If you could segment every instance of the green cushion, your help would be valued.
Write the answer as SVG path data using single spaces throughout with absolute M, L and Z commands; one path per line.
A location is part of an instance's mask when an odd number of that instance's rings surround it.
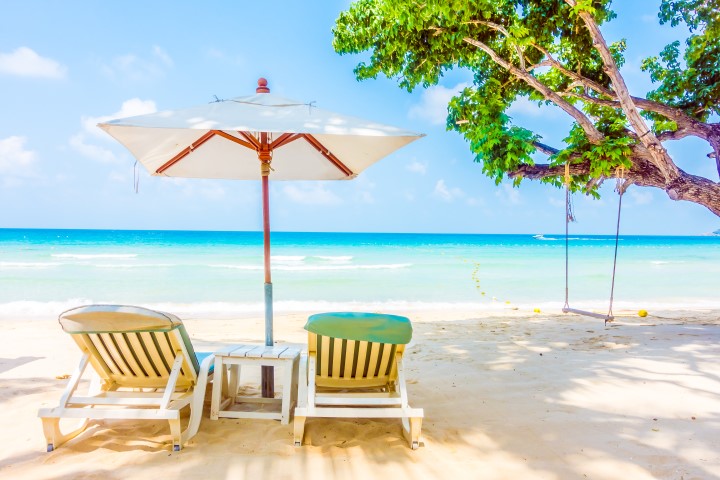
M 330 312 L 317 314 L 310 316 L 305 326 L 305 330 L 319 335 L 350 340 L 396 344 L 408 344 L 412 337 L 412 327 L 409 319 L 403 316 L 358 312 Z

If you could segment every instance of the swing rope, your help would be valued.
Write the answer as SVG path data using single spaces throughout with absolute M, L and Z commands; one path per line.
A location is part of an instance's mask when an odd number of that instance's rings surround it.
M 571 221 L 572 213 L 570 191 L 570 183 L 569 162 L 565 162 L 565 202 L 566 208 L 565 217 L 565 303 L 563 309 L 563 311 L 570 308 L 569 305 L 569 223 L 575 219 L 573 217 Z
M 569 306 L 569 223 L 575 221 L 571 199 L 569 162 L 566 162 L 565 167 L 566 206 L 565 217 L 565 303 L 562 309 L 563 313 L 572 313 L 604 319 L 605 324 L 614 320 L 613 310 L 614 290 L 619 242 L 620 221 L 621 217 L 622 198 L 625 190 L 625 170 L 623 166 L 617 167 L 616 172 L 617 181 L 616 190 L 619 195 L 615 243 L 608 313 L 604 315 L 592 312 L 582 310 L 574 309 Z
M 625 181 L 624 176 L 625 170 L 623 166 L 620 166 L 616 171 L 617 182 L 616 189 L 619 195 L 617 220 L 615 244 L 613 265 L 610 295 L 608 317 L 612 319 L 614 318 L 612 309 L 614 297 L 614 290 L 616 271 L 617 260 L 619 240 L 620 223 L 623 194 L 625 190 Z

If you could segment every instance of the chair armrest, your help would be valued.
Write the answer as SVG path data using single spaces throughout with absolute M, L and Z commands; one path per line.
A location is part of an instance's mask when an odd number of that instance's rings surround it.
M 300 356 L 299 364 L 298 383 L 298 402 L 297 406 L 301 408 L 307 407 L 308 403 L 308 362 L 307 353 L 302 352 Z

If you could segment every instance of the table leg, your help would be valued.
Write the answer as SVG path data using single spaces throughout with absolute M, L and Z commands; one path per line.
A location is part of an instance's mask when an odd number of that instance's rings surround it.
M 294 408 L 297 404 L 298 392 L 298 382 L 299 374 L 300 354 L 293 359 L 292 364 L 291 391 L 290 389 L 291 399 L 290 408 L 294 410 Z
M 226 390 L 224 372 L 225 367 L 223 364 L 222 357 L 216 357 L 215 361 L 213 383 L 211 402 L 210 419 L 217 420 L 220 408 L 221 408 L 221 393 Z
M 236 401 L 240 380 L 240 372 L 241 366 L 238 364 L 234 364 L 230 366 L 230 371 L 229 390 L 228 395 L 230 399 L 230 404 L 233 405 Z

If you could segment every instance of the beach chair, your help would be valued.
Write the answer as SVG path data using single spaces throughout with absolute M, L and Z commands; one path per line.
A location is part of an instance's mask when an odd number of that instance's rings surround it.
M 311 315 L 305 327 L 308 332 L 308 352 L 301 357 L 298 402 L 294 417 L 294 444 L 301 447 L 306 417 L 375 418 L 401 418 L 404 435 L 412 449 L 418 449 L 424 409 L 413 408 L 409 406 L 403 362 L 404 347 L 412 338 L 412 328 L 408 318 L 392 315 L 343 312 Z
M 72 309 L 60 314 L 59 321 L 63 330 L 71 335 L 82 352 L 80 363 L 72 375 L 56 407 L 39 409 L 38 415 L 41 419 L 47 443 L 47 451 L 51 451 L 84 431 L 91 419 L 168 420 L 172 437 L 173 449 L 177 452 L 197 432 L 201 419 L 206 387 L 214 358 L 212 354 L 195 354 L 186 331 L 180 319 L 173 315 L 133 306 L 91 305 Z M 89 364 L 94 374 L 87 395 L 79 395 L 75 392 Z M 82 419 L 81 425 L 67 433 L 61 433 L 59 420 L 66 418 Z M 180 412 L 186 407 L 190 408 L 189 422 L 185 430 L 181 430 Z

